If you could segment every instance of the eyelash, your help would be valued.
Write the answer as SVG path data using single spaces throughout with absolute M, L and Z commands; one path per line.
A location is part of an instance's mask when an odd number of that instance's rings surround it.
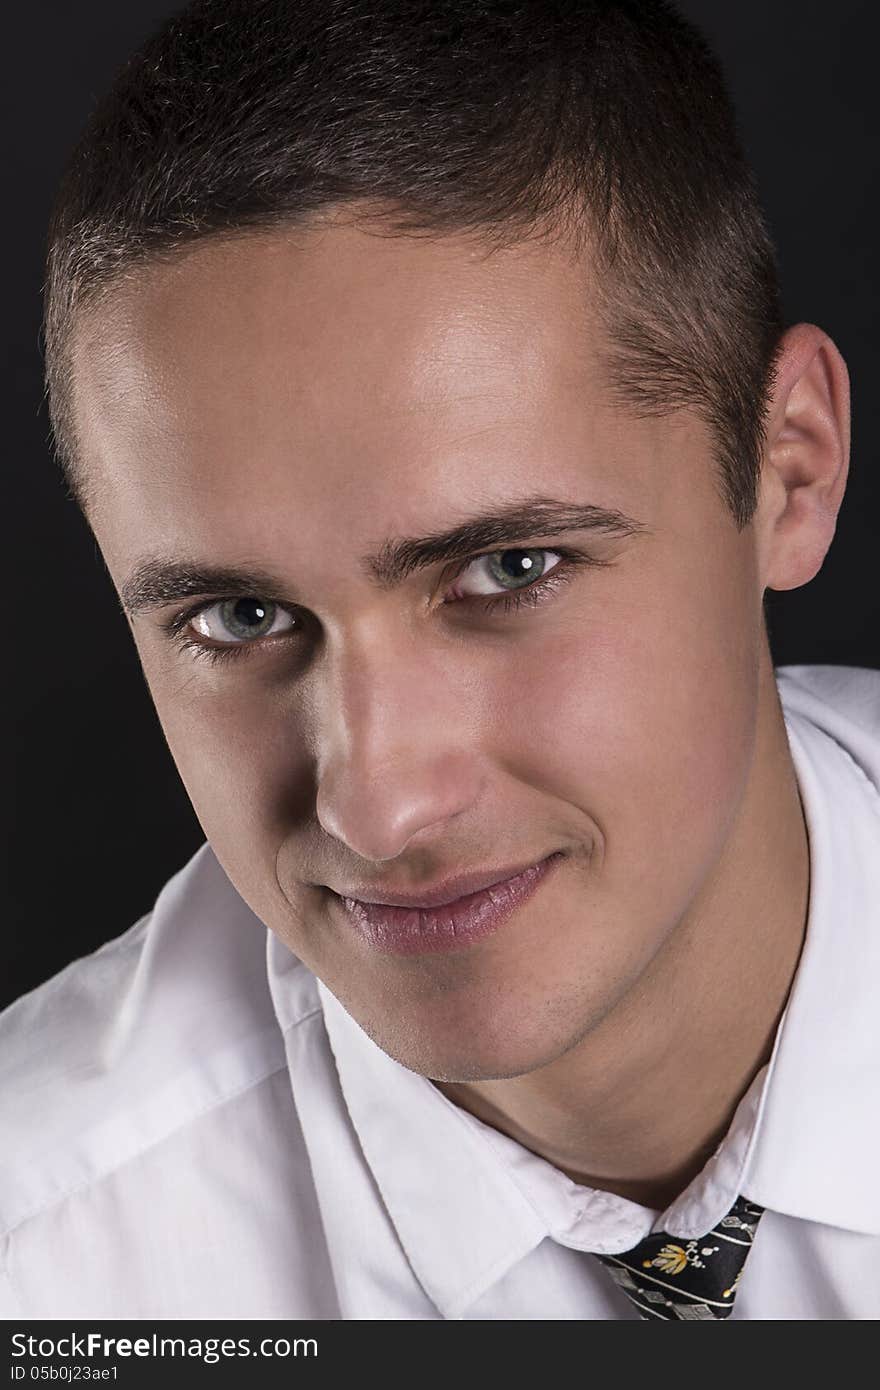
M 568 582 L 580 566 L 597 567 L 609 563 L 579 552 L 557 547 L 520 547 L 510 546 L 503 549 L 537 549 L 560 556 L 560 560 L 546 576 L 523 588 L 496 595 L 472 595 L 452 602 L 479 605 L 484 612 L 494 613 L 499 610 L 506 616 L 511 610 L 520 611 L 524 606 L 538 607 Z M 186 633 L 187 625 L 201 612 L 225 600 L 216 596 L 168 617 L 161 625 L 179 648 L 211 663 L 248 656 L 263 645 L 260 640 L 212 646 Z M 446 582 L 452 585 L 476 560 L 505 552 L 497 550 L 464 559 Z M 265 639 L 271 643 L 291 634 Z M 278 604 L 286 613 L 292 611 Z

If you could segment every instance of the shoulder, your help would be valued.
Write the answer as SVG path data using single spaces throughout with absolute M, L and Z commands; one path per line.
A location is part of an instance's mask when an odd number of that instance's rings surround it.
M 820 730 L 846 751 L 873 784 L 880 789 L 880 671 L 861 667 L 822 665 L 790 665 L 776 668 L 777 687 L 786 719 L 795 717 Z
M 259 1084 L 285 1065 L 283 1038 L 273 1008 L 265 967 L 266 930 L 234 890 L 207 844 L 161 890 L 153 909 L 120 936 L 74 962 L 0 1013 L 0 1130 L 5 1135 L 0 1165 L 0 1233 L 6 1232 L 67 1193 L 88 1186 L 207 1111 Z

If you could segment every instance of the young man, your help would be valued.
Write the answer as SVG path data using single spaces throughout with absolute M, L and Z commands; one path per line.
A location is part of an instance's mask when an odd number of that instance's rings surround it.
M 0 1187 L 9 1316 L 407 1319 L 870 1318 L 880 1314 L 880 1215 L 875 1176 L 880 950 L 880 676 L 853 668 L 772 668 L 763 593 L 806 584 L 822 565 L 845 490 L 848 454 L 848 373 L 819 327 L 781 323 L 773 258 L 715 60 L 666 3 L 397 3 L 380 0 L 202 0 L 173 21 L 128 66 L 97 110 L 65 177 L 51 225 L 46 310 L 47 379 L 58 451 L 116 584 L 170 748 L 208 839 L 144 920 L 18 1002 L 2 1018 L 7 1173 Z

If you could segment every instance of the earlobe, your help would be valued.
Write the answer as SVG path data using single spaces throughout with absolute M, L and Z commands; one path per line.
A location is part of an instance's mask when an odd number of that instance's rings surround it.
M 814 325 L 798 324 L 786 332 L 779 348 L 768 417 L 758 514 L 762 587 L 780 590 L 796 588 L 810 581 L 820 569 L 834 535 L 838 512 L 844 495 L 848 470 L 850 430 L 849 383 L 845 361 L 828 335 Z

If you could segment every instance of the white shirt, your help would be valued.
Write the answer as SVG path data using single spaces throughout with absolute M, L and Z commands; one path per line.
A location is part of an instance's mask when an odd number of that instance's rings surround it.
M 810 840 L 811 889 L 805 945 L 768 1065 L 756 1076 L 717 1152 L 664 1213 L 573 1183 L 550 1164 L 456 1106 L 427 1080 L 384 1055 L 305 966 L 247 909 L 206 844 L 164 888 L 153 911 L 120 937 L 72 964 L 0 1014 L 0 1231 L 3 1237 L 0 1312 L 7 1319 L 183 1318 L 454 1319 L 638 1319 L 636 1311 L 590 1252 L 621 1253 L 654 1228 L 688 1240 L 705 1234 L 741 1193 L 765 1207 L 734 1305 L 733 1319 L 875 1319 L 880 1308 L 880 673 L 858 668 L 781 667 L 777 677 Z

